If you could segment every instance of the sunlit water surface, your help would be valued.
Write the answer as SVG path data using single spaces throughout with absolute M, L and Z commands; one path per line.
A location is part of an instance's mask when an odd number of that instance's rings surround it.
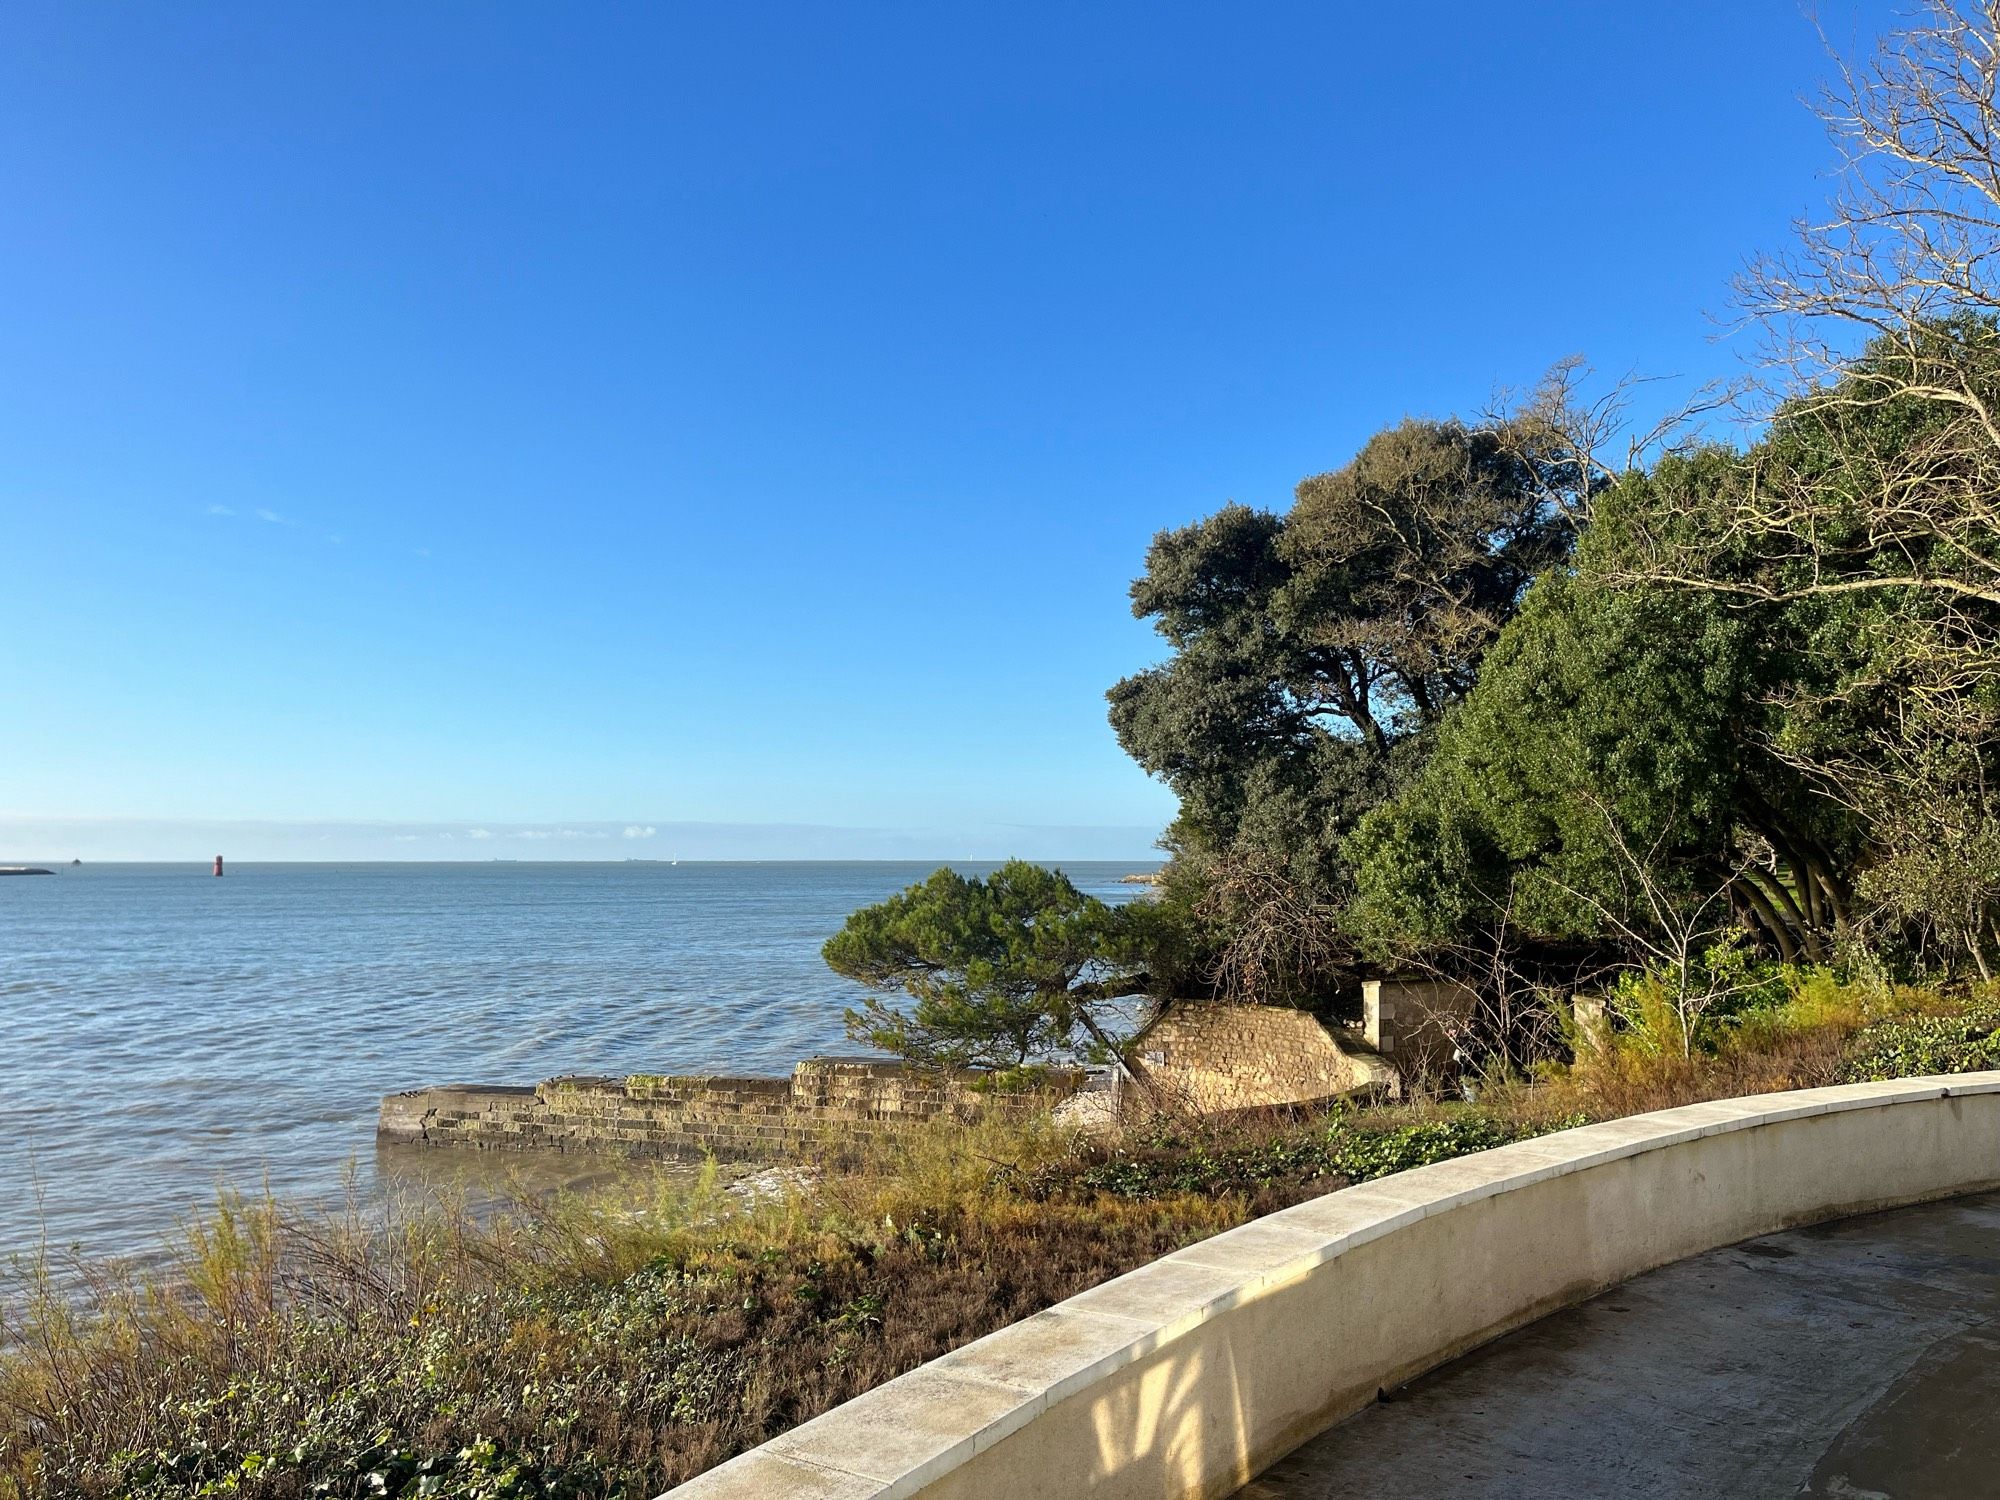
M 563 1072 L 786 1072 L 805 1055 L 851 1052 L 840 1013 L 859 993 L 824 969 L 818 948 L 851 912 L 928 874 L 929 863 L 492 864 L 235 865 L 219 880 L 199 866 L 67 866 L 53 876 L 0 878 L 0 1258 L 48 1245 L 99 1254 L 145 1254 L 223 1185 L 316 1202 L 439 1173 L 478 1193 L 521 1173 L 532 1187 L 625 1170 L 604 1161 L 375 1149 L 374 1124 L 381 1094 L 446 1081 L 526 1083 Z M 1111 900 L 1130 899 L 1132 865 L 1067 864 L 1078 886 Z

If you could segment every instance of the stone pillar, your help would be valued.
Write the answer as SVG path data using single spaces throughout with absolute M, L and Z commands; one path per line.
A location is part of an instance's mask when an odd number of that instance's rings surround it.
M 1575 1027 L 1575 1038 L 1578 1051 L 1602 1052 L 1607 1044 L 1611 1028 L 1605 1000 L 1602 995 L 1577 994 L 1570 999 Z
M 1387 977 L 1367 980 L 1363 987 L 1363 1034 L 1370 1045 L 1393 1062 L 1406 1080 L 1424 1076 L 1441 1076 L 1451 1070 L 1456 1035 L 1473 1014 L 1478 995 L 1469 986 L 1433 978 Z

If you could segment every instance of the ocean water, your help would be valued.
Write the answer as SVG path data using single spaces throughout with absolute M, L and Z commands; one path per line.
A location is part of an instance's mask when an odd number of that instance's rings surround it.
M 787 1072 L 802 1056 L 853 1053 L 840 1014 L 859 992 L 824 968 L 817 951 L 850 912 L 924 877 L 931 863 L 491 863 L 473 864 L 240 864 L 218 881 L 201 865 L 93 865 L 0 881 L 0 1259 L 46 1245 L 97 1255 L 156 1254 L 164 1233 L 228 1186 L 307 1202 L 375 1192 L 402 1173 L 456 1171 L 477 1187 L 482 1173 L 621 1171 L 615 1164 L 449 1152 L 376 1151 L 373 1133 L 379 1097 L 404 1088 L 453 1082 L 528 1083 L 562 1072 Z M 1138 890 L 1119 878 L 1149 865 L 1067 864 L 1079 887 L 1118 902 Z

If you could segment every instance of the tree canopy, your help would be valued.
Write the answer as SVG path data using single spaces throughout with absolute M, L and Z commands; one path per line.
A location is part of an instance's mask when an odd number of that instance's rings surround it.
M 1908 389 L 1884 399 L 1881 370 L 1906 365 L 1912 340 L 1881 338 L 1828 385 L 1785 403 L 1750 448 L 1688 447 L 1585 485 L 1548 476 L 1586 471 L 1587 460 L 1522 462 L 1508 426 L 1407 422 L 1374 438 L 1348 467 L 1304 481 L 1284 516 L 1236 506 L 1155 540 L 1132 599 L 1174 648 L 1168 660 L 1112 689 L 1112 720 L 1128 750 L 1181 796 L 1167 891 L 1206 954 L 1213 987 L 1300 1002 L 1339 988 L 1371 960 L 1468 972 L 1501 963 L 1559 984 L 1703 934 L 1790 961 L 1827 962 L 1858 944 L 1987 970 L 2000 954 L 2000 717 L 2000 606 L 1979 594 L 1995 536 L 1965 522 L 1977 502 L 1959 408 Z M 2000 334 L 1965 315 L 1915 341 L 1929 359 L 1958 362 L 1948 390 L 2000 389 Z
M 1564 554 L 1571 537 L 1564 500 L 1575 473 L 1523 430 L 1410 419 L 1375 436 L 1346 467 L 1303 480 L 1285 516 L 1231 504 L 1201 522 L 1156 536 L 1131 596 L 1135 615 L 1152 620 L 1173 651 L 1164 663 L 1119 682 L 1110 692 L 1111 722 L 1128 753 L 1177 792 L 1182 810 L 1170 837 L 1179 873 L 1204 888 L 1188 904 L 1205 912 L 1220 949 L 1271 951 L 1270 920 L 1296 924 L 1345 900 L 1351 885 L 1340 847 L 1365 814 L 1389 794 L 1414 742 L 1476 682 L 1479 661 L 1537 571 Z M 1281 987 L 1273 963 L 1234 964 L 1259 995 Z
M 1745 452 L 1714 449 L 1666 457 L 1604 490 L 1567 568 L 1544 577 L 1486 656 L 1479 683 L 1439 729 L 1432 758 L 1404 792 L 1370 818 L 1351 845 L 1358 872 L 1352 923 L 1379 956 L 1506 937 L 1519 953 L 1541 943 L 1597 942 L 1601 956 L 1630 958 L 1670 921 L 1664 906 L 1721 897 L 1746 941 L 1785 960 L 1828 961 L 1857 941 L 1885 951 L 1954 952 L 1984 973 L 1999 947 L 1999 825 L 1985 789 L 1999 771 L 1989 662 L 2000 643 L 2000 608 L 1909 577 L 1963 564 L 1873 518 L 1883 472 L 1914 473 L 1907 448 L 1932 451 L 1940 415 L 1917 402 L 1875 402 L 1872 348 L 1840 382 L 1782 408 L 1765 437 Z M 1783 532 L 1744 521 L 1769 492 L 1816 496 L 1817 520 Z M 1948 340 L 1970 357 L 1984 346 L 1958 332 Z M 1924 507 L 1919 477 L 1901 504 Z M 1700 568 L 1693 583 L 1659 563 Z
M 944 867 L 885 902 L 857 911 L 824 946 L 823 957 L 833 970 L 883 995 L 905 995 L 916 1003 L 904 1010 L 875 995 L 846 1015 L 850 1036 L 923 1065 L 1009 1070 L 1040 1062 L 1061 1062 L 1112 1045 L 1097 1012 L 1108 1002 L 1143 987 L 1141 931 L 1148 912 L 1110 906 L 1079 891 L 1062 873 L 1017 860 L 980 879 Z
M 1759 959 L 1993 973 L 2000 957 L 2000 284 L 2000 6 L 1929 1 L 1870 65 L 1845 68 L 1825 118 L 1850 151 L 1830 213 L 1803 225 L 1794 251 L 1755 262 L 1742 291 L 1778 353 L 1755 438 L 1740 447 L 1632 438 L 1621 461 L 1604 456 L 1620 395 L 1585 402 L 1576 364 L 1561 364 L 1526 406 L 1479 421 L 1407 419 L 1376 434 L 1344 466 L 1302 480 L 1282 513 L 1236 504 L 1154 538 L 1130 601 L 1166 642 L 1166 657 L 1109 690 L 1110 720 L 1123 748 L 1179 798 L 1161 897 L 1141 914 L 1110 913 L 1028 866 L 986 884 L 940 877 L 853 921 L 827 954 L 841 972 L 917 997 L 909 1015 L 877 1003 L 852 1020 L 858 1034 L 912 1055 L 1011 1062 L 1075 1049 L 1095 999 L 1128 985 L 1316 1006 L 1346 992 L 1367 963 L 1411 964 L 1487 986 L 1570 987 L 1623 964 L 1674 970 Z
M 1223 974 L 1242 949 L 1285 952 L 1294 972 L 1344 970 L 1369 959 L 1455 968 L 1504 962 L 1555 978 L 1645 957 L 1699 927 L 1773 957 L 1817 963 L 1865 949 L 1878 961 L 1990 971 L 2000 955 L 2000 281 L 2000 7 L 1931 0 L 1870 61 L 1842 67 L 1823 116 L 1847 152 L 1828 213 L 1801 224 L 1794 249 L 1752 262 L 1742 306 L 1772 336 L 1764 430 L 1744 449 L 1630 446 L 1622 463 L 1603 456 L 1612 400 L 1579 404 L 1573 368 L 1562 367 L 1523 413 L 1482 424 L 1406 422 L 1375 437 L 1345 469 L 1305 481 L 1283 517 L 1234 508 L 1156 541 L 1132 598 L 1174 647 L 1168 661 L 1112 690 L 1113 721 L 1128 751 L 1181 795 L 1173 871 Z M 1288 950 L 1271 928 L 1313 934 Z M 1233 905 L 1214 892 L 1264 893 Z

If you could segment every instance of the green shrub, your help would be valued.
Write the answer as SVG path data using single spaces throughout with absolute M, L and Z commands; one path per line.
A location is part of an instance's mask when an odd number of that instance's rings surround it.
M 1299 1197 L 1451 1159 L 1586 1121 L 1577 1115 L 1531 1125 L 1508 1125 L 1482 1111 L 1458 1111 L 1445 1116 L 1390 1126 L 1369 1122 L 1367 1115 L 1347 1112 L 1259 1137 L 1248 1130 L 1202 1137 L 1165 1131 L 1080 1160 L 1047 1164 L 1028 1174 L 1009 1174 L 996 1186 L 1010 1186 L 1037 1202 L 1105 1194 L 1139 1202 L 1188 1193 L 1266 1198 L 1274 1191 Z
M 1330 1133 L 1321 1127 L 1259 1140 L 1219 1138 L 1191 1140 L 1165 1133 L 1077 1162 L 1048 1165 L 1014 1183 L 1033 1201 L 1105 1195 L 1142 1202 L 1187 1193 L 1210 1195 L 1229 1193 L 1252 1195 L 1277 1185 L 1303 1186 L 1336 1176 Z
M 1342 1128 L 1333 1133 L 1331 1154 L 1336 1170 L 1357 1183 L 1501 1146 L 1522 1137 L 1487 1117 L 1474 1113 L 1407 1125 L 1387 1131 Z
M 1842 1081 L 1853 1082 L 1971 1072 L 2000 1067 L 2000 1001 L 1981 1000 L 1957 1014 L 1909 1016 L 1875 1023 L 1863 1029 L 1852 1041 L 1841 1066 Z

